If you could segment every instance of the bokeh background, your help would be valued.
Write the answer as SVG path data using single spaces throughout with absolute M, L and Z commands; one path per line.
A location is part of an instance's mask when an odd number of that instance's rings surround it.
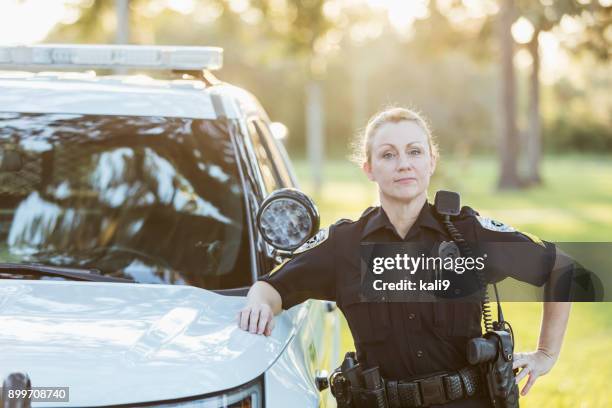
M 226 65 L 216 76 L 254 92 L 273 120 L 283 122 L 290 131 L 285 142 L 303 188 L 316 199 L 325 226 L 340 218 L 357 218 L 366 207 L 376 203 L 375 188 L 348 159 L 350 141 L 363 129 L 369 116 L 389 104 L 417 108 L 428 118 L 441 147 L 442 159 L 434 179 L 431 195 L 440 187 L 461 192 L 462 201 L 484 214 L 550 241 L 612 242 L 612 70 L 610 65 L 612 0 L 109 0 L 0 0 L 0 44 L 31 43 L 110 43 L 200 45 L 223 46 Z M 612 308 L 609 303 L 574 305 L 561 358 L 551 373 L 540 379 L 521 405 L 527 407 L 612 407 L 608 382 L 612 375 Z M 506 316 L 514 325 L 520 351 L 536 349 L 541 305 L 528 303 L 505 304 Z M 343 326 L 345 350 L 353 349 L 350 332 Z

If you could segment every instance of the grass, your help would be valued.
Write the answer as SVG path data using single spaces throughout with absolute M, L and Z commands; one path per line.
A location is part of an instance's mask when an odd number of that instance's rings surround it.
M 544 158 L 542 173 L 544 184 L 540 187 L 519 191 L 499 192 L 494 189 L 498 172 L 496 161 L 490 158 L 460 159 L 444 158 L 438 168 L 430 190 L 431 198 L 437 189 L 446 189 L 460 192 L 463 204 L 472 206 L 483 215 L 498 219 L 520 230 L 535 234 L 546 240 L 560 242 L 612 242 L 612 156 L 573 155 Z M 539 379 L 528 395 L 521 400 L 521 407 L 612 407 L 612 401 L 608 381 L 612 376 L 612 306 L 608 303 L 581 303 L 572 305 L 572 312 L 560 359 L 550 373 Z M 318 195 L 314 190 L 307 163 L 298 160 L 295 165 L 302 188 L 315 199 L 321 214 L 321 225 L 328 225 L 341 217 L 356 219 L 367 206 L 375 204 L 377 199 L 375 186 L 366 179 L 358 168 L 345 161 L 327 161 L 323 171 L 324 184 Z M 516 351 L 530 351 L 536 348 L 541 315 L 541 305 L 536 303 L 506 303 L 504 307 L 505 315 L 513 324 L 517 339 Z M 342 343 L 345 351 L 354 349 L 350 333 L 344 322 Z

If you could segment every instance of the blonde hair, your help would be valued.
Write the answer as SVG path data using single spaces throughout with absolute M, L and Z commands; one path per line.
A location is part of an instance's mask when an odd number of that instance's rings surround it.
M 431 156 L 434 161 L 438 160 L 439 154 L 438 146 L 424 117 L 417 111 L 402 107 L 389 107 L 379 112 L 370 118 L 366 126 L 364 131 L 359 133 L 355 141 L 352 145 L 353 149 L 352 160 L 360 166 L 367 162 L 370 164 L 373 139 L 378 129 L 388 123 L 397 123 L 407 121 L 415 123 L 424 131 L 427 136 Z

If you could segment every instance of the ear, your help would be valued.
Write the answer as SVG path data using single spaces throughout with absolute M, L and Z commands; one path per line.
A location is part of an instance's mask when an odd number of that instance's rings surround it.
M 436 157 L 430 156 L 431 160 L 430 161 L 430 177 L 433 176 L 434 173 L 436 169 L 437 163 Z
M 370 163 L 366 161 L 366 162 L 363 163 L 362 168 L 363 171 L 367 177 L 370 181 L 374 181 L 374 177 L 373 177 L 371 165 Z

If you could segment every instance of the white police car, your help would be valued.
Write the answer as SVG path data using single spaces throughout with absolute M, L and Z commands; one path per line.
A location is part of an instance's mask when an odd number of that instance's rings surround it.
M 209 72 L 221 66 L 222 50 L 208 47 L 50 46 L 0 47 L 0 95 L 0 380 L 4 381 L 1 406 L 285 407 L 314 406 L 332 404 L 324 373 L 339 364 L 338 316 L 332 304 L 310 300 L 279 315 L 271 337 L 254 335 L 239 329 L 235 320 L 249 285 L 316 232 L 319 216 L 309 199 L 295 190 L 284 190 L 265 201 L 271 192 L 295 187 L 295 180 L 283 147 L 271 132 L 268 117 L 254 97 L 242 89 L 217 81 Z M 131 68 L 173 70 L 178 79 L 155 79 L 141 75 L 98 75 L 83 69 Z M 27 71 L 66 69 L 70 72 L 20 72 L 21 67 Z M 268 221 L 268 226 L 257 225 L 259 219 Z

